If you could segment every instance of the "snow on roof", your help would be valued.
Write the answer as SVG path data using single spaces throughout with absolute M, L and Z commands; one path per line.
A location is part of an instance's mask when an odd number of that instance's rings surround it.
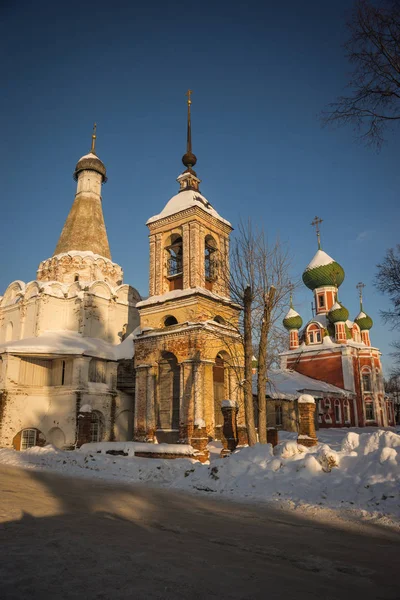
M 367 316 L 363 311 L 359 311 L 361 312 L 356 316 L 355 320 L 362 319 L 360 318 L 365 318 Z
M 204 196 L 195 190 L 185 190 L 180 192 L 171 198 L 163 209 L 159 214 L 149 218 L 146 224 L 148 224 L 163 218 L 180 212 L 195 206 L 200 208 L 209 214 L 228 225 L 231 226 L 229 222 L 221 217 Z
M 155 303 L 159 303 L 191 295 L 195 293 L 200 293 L 203 295 L 219 300 L 223 299 L 231 301 L 230 298 L 218 295 L 204 288 L 200 287 L 196 287 L 180 290 L 173 290 L 164 294 L 155 296 L 151 296 L 145 300 L 139 301 L 136 305 L 137 308 L 155 304 Z
M 89 153 L 81 157 L 79 160 L 86 159 L 96 159 L 101 160 L 97 155 L 91 152 L 89 152 Z
M 300 316 L 298 312 L 297 312 L 292 308 L 290 308 L 287 314 L 286 313 L 285 319 L 295 317 Z
M 276 399 L 283 399 L 292 400 L 297 399 L 302 392 L 310 392 L 317 396 L 333 394 L 347 395 L 352 393 L 328 383 L 314 379 L 292 370 L 287 369 L 283 370 L 268 370 L 268 379 L 266 388 L 266 392 L 269 397 Z M 257 394 L 257 376 L 253 375 L 253 394 Z
M 333 258 L 332 258 L 326 253 L 323 250 L 319 249 L 309 264 L 306 269 L 306 271 L 313 269 L 320 266 L 331 264 L 331 263 L 335 262 Z
M 14 341 L 7 342 L 0 344 L 0 354 L 7 352 L 15 354 L 40 355 L 47 355 L 51 354 L 62 355 L 84 355 L 116 361 L 125 358 L 132 358 L 134 353 L 133 340 L 132 334 L 126 338 L 122 344 L 115 345 L 99 339 L 89 337 L 85 337 L 76 332 L 68 331 L 48 331 L 38 336 Z
M 341 310 L 341 308 L 342 308 L 340 304 L 336 301 L 334 305 L 331 308 L 329 312 L 331 312 L 337 310 Z

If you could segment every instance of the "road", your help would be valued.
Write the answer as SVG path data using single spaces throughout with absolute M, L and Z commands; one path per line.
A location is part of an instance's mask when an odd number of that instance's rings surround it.
M 0 467 L 0 598 L 4 600 L 28 598 L 33 599 L 147 599 L 188 599 L 297 600 L 395 599 L 400 597 L 399 558 L 399 533 L 374 526 L 360 526 L 314 521 L 302 516 L 257 505 L 243 505 L 206 496 L 190 496 L 183 493 L 143 486 L 124 485 L 79 478 L 64 477 L 52 473 Z

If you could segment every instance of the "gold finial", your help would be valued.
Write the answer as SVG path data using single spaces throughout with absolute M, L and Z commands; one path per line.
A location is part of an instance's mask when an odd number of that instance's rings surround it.
M 91 153 L 96 154 L 95 148 L 96 140 L 96 135 L 97 125 L 98 124 L 94 123 L 93 130 L 92 138 Z
M 356 286 L 359 292 L 360 305 L 360 309 L 362 312 L 363 306 L 363 288 L 365 288 L 366 287 L 364 283 L 363 282 L 359 282 Z
M 188 106 L 188 113 L 187 134 L 187 153 L 192 153 L 192 149 L 191 130 L 191 102 L 192 104 L 191 98 L 192 90 L 189 89 L 186 94 L 188 98 L 187 102 Z
M 187 104 L 190 106 L 192 102 L 191 99 L 191 95 L 193 92 L 193 91 L 189 89 L 186 93 L 187 98 L 188 96 Z
M 311 224 L 314 228 L 315 225 L 317 235 L 318 245 L 318 249 L 321 249 L 320 236 L 320 231 L 319 226 L 323 221 L 322 219 L 317 216 L 316 216 L 312 222 Z

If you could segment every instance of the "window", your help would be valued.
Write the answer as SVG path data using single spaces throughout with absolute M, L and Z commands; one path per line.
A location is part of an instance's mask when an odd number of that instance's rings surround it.
M 205 240 L 205 278 L 209 280 L 215 279 L 216 275 L 216 264 L 215 257 L 216 249 L 216 244 L 214 240 L 211 236 L 207 236 Z
M 21 450 L 25 450 L 36 445 L 36 439 L 37 431 L 34 429 L 26 429 L 22 431 L 21 438 L 21 443 L 20 448 Z
M 74 277 L 74 282 L 78 282 L 79 280 L 79 276 L 77 273 Z
M 337 400 L 335 402 L 335 422 L 337 423 L 341 423 L 342 420 L 341 415 L 341 409 L 340 402 L 341 401 Z
M 89 366 L 89 382 L 98 383 L 106 383 L 106 371 L 107 365 L 106 361 L 97 359 L 91 359 Z
M 318 306 L 321 308 L 325 307 L 325 300 L 324 295 L 319 295 L 318 298 Z
M 313 331 L 309 331 L 309 343 L 312 344 L 321 343 L 321 334 L 320 330 L 311 330 Z
M 278 426 L 282 426 L 283 424 L 283 417 L 282 404 L 281 406 L 280 404 L 275 406 L 275 425 Z
M 103 426 L 102 417 L 101 413 L 92 410 L 91 417 L 90 438 L 90 442 L 100 442 L 103 437 Z
M 366 408 L 366 420 L 369 421 L 374 421 L 375 419 L 373 404 L 372 402 L 366 402 L 365 406 Z
M 171 237 L 173 237 L 173 241 L 171 245 L 167 248 L 168 258 L 167 271 L 167 275 L 170 277 L 181 275 L 183 271 L 182 246 L 182 238 L 176 235 Z
M 363 391 L 371 391 L 371 376 L 369 372 L 364 371 L 362 374 L 362 383 Z
M 346 424 L 351 422 L 350 414 L 350 410 L 349 401 L 346 399 L 344 402 L 344 420 Z
M 218 323 L 223 324 L 225 324 L 225 321 L 223 317 L 216 315 L 218 316 L 215 316 L 213 320 Z
M 166 327 L 171 326 L 178 324 L 178 323 L 177 319 L 173 316 L 169 316 L 165 318 L 164 324 Z

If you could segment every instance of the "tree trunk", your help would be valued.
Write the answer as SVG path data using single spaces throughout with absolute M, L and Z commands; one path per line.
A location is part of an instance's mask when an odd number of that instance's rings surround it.
M 252 341 L 252 329 L 251 325 L 252 307 L 252 291 L 249 285 L 245 290 L 243 299 L 244 317 L 244 342 L 245 366 L 244 399 L 244 403 L 246 424 L 249 446 L 254 446 L 257 442 L 254 419 L 254 410 L 252 388 L 252 358 L 253 354 Z
M 267 375 L 266 371 L 267 357 L 267 348 L 268 334 L 270 329 L 271 313 L 274 298 L 276 290 L 272 285 L 267 295 L 265 293 L 264 302 L 263 320 L 262 318 L 260 337 L 258 356 L 257 383 L 258 413 L 258 427 L 259 443 L 267 444 L 267 417 L 266 394 L 266 389 Z

